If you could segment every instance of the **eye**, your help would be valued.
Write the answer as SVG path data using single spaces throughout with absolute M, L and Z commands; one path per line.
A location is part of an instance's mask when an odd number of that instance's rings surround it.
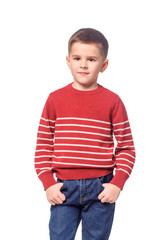
M 79 61 L 81 59 L 79 57 L 75 57 L 74 60 Z
M 89 58 L 90 63 L 91 62 L 94 62 L 96 60 L 92 58 Z

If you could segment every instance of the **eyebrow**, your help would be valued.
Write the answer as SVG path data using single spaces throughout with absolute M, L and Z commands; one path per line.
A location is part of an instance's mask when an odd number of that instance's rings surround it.
M 92 58 L 97 59 L 97 57 L 95 56 L 87 56 L 87 58 Z M 74 55 L 76 54 L 72 55 L 70 56 L 72 57 L 80 57 L 80 55 Z

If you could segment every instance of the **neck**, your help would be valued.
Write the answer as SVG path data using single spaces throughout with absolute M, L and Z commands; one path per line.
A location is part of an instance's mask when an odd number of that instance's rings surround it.
M 87 91 L 89 91 L 94 90 L 98 88 L 98 85 L 96 81 L 93 85 L 93 83 L 91 84 L 80 84 L 74 81 L 72 84 L 72 87 L 78 90 Z

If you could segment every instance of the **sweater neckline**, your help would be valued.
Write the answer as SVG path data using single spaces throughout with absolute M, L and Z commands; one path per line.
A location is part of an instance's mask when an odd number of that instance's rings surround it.
M 79 90 L 75 88 L 72 86 L 73 82 L 72 81 L 69 85 L 68 83 L 68 89 L 72 92 L 76 94 L 83 95 L 97 94 L 97 93 L 101 91 L 103 87 L 98 83 L 97 82 L 98 87 L 96 89 L 92 90 L 84 91 L 86 90 Z

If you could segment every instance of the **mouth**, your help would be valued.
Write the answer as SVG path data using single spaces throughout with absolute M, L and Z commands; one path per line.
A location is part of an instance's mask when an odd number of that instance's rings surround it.
M 80 76 L 85 76 L 89 74 L 88 72 L 78 72 L 78 74 L 82 75 Z

